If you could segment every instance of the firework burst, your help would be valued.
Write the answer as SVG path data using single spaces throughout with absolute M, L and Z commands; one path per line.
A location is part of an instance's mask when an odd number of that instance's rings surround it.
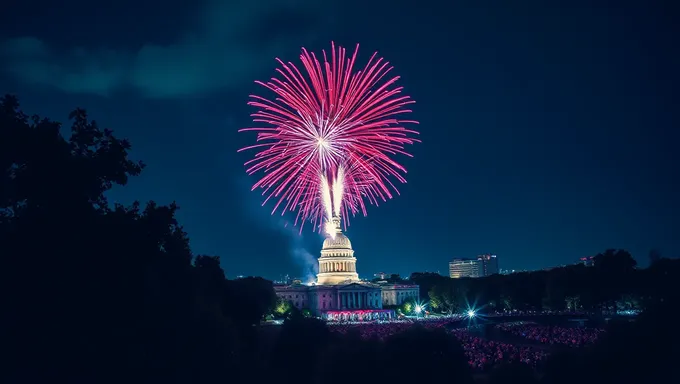
M 415 101 L 401 94 L 403 88 L 393 86 L 399 77 L 387 77 L 392 68 L 387 62 L 373 54 L 363 69 L 355 71 L 358 45 L 351 57 L 347 57 L 345 49 L 332 44 L 330 59 L 323 50 L 322 61 L 303 48 L 300 56 L 303 72 L 291 62 L 285 63 L 277 58 L 281 68 L 276 69 L 279 75 L 267 82 L 255 82 L 275 93 L 273 100 L 251 94 L 250 105 L 259 109 L 252 116 L 254 122 L 268 126 L 241 129 L 240 131 L 256 131 L 258 143 L 240 150 L 257 149 L 255 157 L 246 163 L 247 174 L 264 173 L 251 189 L 263 189 L 264 205 L 270 200 L 276 201 L 272 212 L 297 211 L 295 224 L 300 224 L 301 230 L 307 220 L 320 230 L 325 220 L 328 224 L 332 216 L 342 216 L 347 227 L 349 215 L 366 214 L 366 203 L 377 205 L 380 200 L 385 201 L 398 191 L 391 179 L 404 183 L 405 168 L 391 158 L 398 154 L 408 155 L 403 146 L 419 141 L 412 137 L 418 133 L 403 126 L 417 121 L 396 119 L 398 115 L 412 112 L 407 107 Z

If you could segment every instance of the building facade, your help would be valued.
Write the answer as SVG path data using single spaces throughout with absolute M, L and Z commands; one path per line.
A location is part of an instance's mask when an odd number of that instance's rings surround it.
M 419 286 L 415 285 L 391 284 L 386 285 L 381 285 L 382 301 L 383 306 L 396 306 L 401 305 L 405 302 L 410 299 L 417 301 L 419 301 Z
M 498 260 L 496 255 L 488 254 L 480 255 L 476 258 L 480 263 L 480 272 L 481 276 L 488 276 L 499 273 Z
M 459 258 L 455 259 L 449 263 L 449 276 L 452 278 L 458 278 L 469 277 L 471 278 L 488 276 L 499 273 L 498 260 L 496 255 L 487 254 L 481 255 L 474 259 L 469 259 Z
M 361 321 L 387 319 L 394 317 L 394 311 L 383 309 L 384 293 L 386 289 L 391 299 L 395 294 L 400 297 L 413 291 L 419 292 L 418 286 L 382 286 L 361 281 L 358 275 L 354 253 L 350 240 L 341 231 L 339 217 L 334 217 L 332 221 L 335 227 L 335 235 L 325 238 L 319 259 L 319 270 L 316 283 L 309 285 L 298 284 L 286 285 L 274 285 L 277 296 L 292 303 L 297 309 L 309 309 L 313 315 L 332 321 Z
M 474 259 L 465 259 L 459 258 L 455 259 L 449 263 L 449 276 L 452 278 L 475 277 L 480 277 L 480 264 L 478 260 Z

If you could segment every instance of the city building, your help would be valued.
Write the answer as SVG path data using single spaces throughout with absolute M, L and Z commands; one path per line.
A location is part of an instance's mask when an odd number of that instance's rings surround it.
M 449 276 L 452 278 L 475 277 L 480 277 L 480 270 L 481 270 L 479 261 L 476 259 L 469 259 L 457 258 L 449 263 Z
M 393 284 L 381 284 L 383 306 L 397 306 L 401 305 L 406 301 L 410 299 L 415 301 L 419 301 L 419 286 L 415 285 Z
M 336 216 L 332 221 L 335 227 L 336 233 L 333 237 L 329 236 L 324 241 L 320 256 L 318 260 L 319 266 L 316 283 L 304 285 L 297 281 L 290 285 L 274 285 L 277 296 L 290 302 L 298 309 L 309 309 L 314 315 L 330 321 L 364 321 L 384 319 L 394 318 L 394 311 L 389 309 L 383 309 L 383 298 L 388 297 L 389 302 L 402 303 L 406 297 L 413 297 L 413 291 L 418 292 L 420 288 L 416 285 L 379 285 L 359 280 L 355 259 L 350 239 L 342 233 L 340 225 L 340 218 Z
M 476 258 L 480 263 L 481 272 L 481 276 L 488 276 L 499 273 L 498 260 L 496 255 L 484 254 L 485 255 L 480 255 Z
M 579 263 L 577 264 L 582 264 L 587 267 L 594 266 L 594 256 L 589 256 L 591 257 L 583 257 L 579 259 Z
M 528 270 L 524 270 L 524 269 L 519 270 L 501 269 L 499 274 L 506 275 L 517 273 L 522 273 L 529 272 Z
M 449 263 L 449 275 L 451 278 L 476 277 L 484 277 L 499 273 L 498 260 L 497 255 L 486 254 L 484 255 L 480 255 L 475 259 L 471 259 L 457 258 Z

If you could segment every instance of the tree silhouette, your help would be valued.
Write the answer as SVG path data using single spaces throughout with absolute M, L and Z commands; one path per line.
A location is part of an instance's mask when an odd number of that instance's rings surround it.
M 131 144 L 89 120 L 84 110 L 76 109 L 70 116 L 73 125 L 67 136 L 56 121 L 23 114 L 15 97 L 0 98 L 0 275 L 5 286 L 0 316 L 0 349 L 6 357 L 0 374 L 2 383 L 66 382 L 81 383 L 142 381 L 209 383 L 278 381 L 345 382 L 361 374 L 364 381 L 409 381 L 472 382 L 471 371 L 459 342 L 441 328 L 435 331 L 415 327 L 384 340 L 363 340 L 356 330 L 342 337 L 319 320 L 307 318 L 292 307 L 282 328 L 259 325 L 279 301 L 270 281 L 255 277 L 227 281 L 218 256 L 193 255 L 189 237 L 176 218 L 177 204 L 135 203 L 128 206 L 107 203 L 106 194 L 114 185 L 124 186 L 131 177 L 141 174 L 144 164 L 127 158 Z M 544 383 L 658 381 L 671 376 L 678 353 L 674 312 L 679 304 L 680 260 L 659 257 L 647 269 L 637 269 L 633 257 L 624 250 L 608 250 L 596 256 L 594 267 L 572 266 L 550 270 L 474 279 L 453 279 L 429 273 L 412 273 L 410 280 L 420 285 L 422 298 L 430 297 L 433 310 L 459 312 L 476 303 L 483 311 L 493 309 L 533 309 L 644 307 L 645 311 L 635 323 L 611 323 L 605 336 L 593 349 L 552 356 L 546 365 Z M 491 382 L 535 382 L 526 366 L 508 366 L 491 373 Z

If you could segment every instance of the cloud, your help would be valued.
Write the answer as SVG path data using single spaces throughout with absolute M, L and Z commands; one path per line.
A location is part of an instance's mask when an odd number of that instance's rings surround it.
M 317 232 L 312 232 L 311 224 L 309 222 L 305 227 L 304 234 L 300 234 L 300 228 L 293 225 L 293 222 L 287 219 L 294 219 L 294 217 L 283 217 L 279 215 L 270 215 L 271 209 L 271 205 L 264 207 L 261 206 L 261 195 L 258 193 L 249 193 L 252 181 L 245 177 L 234 178 L 235 186 L 244 194 L 240 201 L 242 202 L 239 206 L 243 209 L 244 217 L 250 219 L 252 223 L 260 227 L 278 233 L 283 234 L 288 241 L 287 250 L 292 260 L 298 268 L 299 277 L 306 283 L 316 281 L 316 275 L 318 272 L 318 256 L 308 251 L 311 248 L 309 243 L 314 242 L 315 238 L 317 244 L 324 239 L 323 235 Z M 304 236 L 308 234 L 308 238 Z
M 4 71 L 22 82 L 55 87 L 65 92 L 93 94 L 108 96 L 116 91 L 134 89 L 151 98 L 167 98 L 198 95 L 251 82 L 254 73 L 274 67 L 273 58 L 283 52 L 291 52 L 291 46 L 299 47 L 302 42 L 309 40 L 312 23 L 326 23 L 318 18 L 325 14 L 317 9 L 319 3 L 314 0 L 277 0 L 263 1 L 241 0 L 214 0 L 205 8 L 194 27 L 187 31 L 174 43 L 166 45 L 147 43 L 136 51 L 73 48 L 64 52 L 52 49 L 45 40 L 29 36 L 0 41 L 0 59 Z
M 318 265 L 317 258 L 315 257 L 304 248 L 295 248 L 292 253 L 295 260 L 297 264 L 301 269 L 302 276 L 301 277 L 303 283 L 308 284 L 316 282 L 316 276 L 318 272 Z

